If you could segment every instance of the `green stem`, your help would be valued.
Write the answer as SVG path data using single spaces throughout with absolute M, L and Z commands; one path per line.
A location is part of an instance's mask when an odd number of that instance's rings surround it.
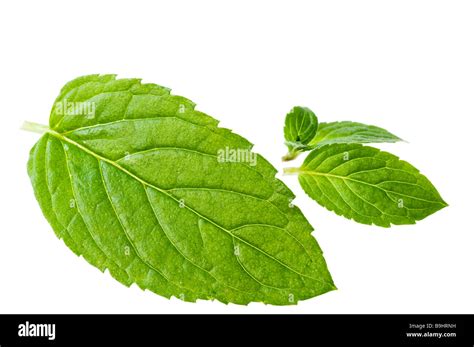
M 288 168 L 283 168 L 283 174 L 286 175 L 292 175 L 299 174 L 300 170 L 300 168 L 292 167 Z
M 301 153 L 295 149 L 290 149 L 286 155 L 282 157 L 282 161 L 290 161 L 296 158 L 296 157 Z
M 49 131 L 50 130 L 48 126 L 32 122 L 26 121 L 25 121 L 21 127 L 21 130 L 29 131 L 32 132 L 42 134 Z

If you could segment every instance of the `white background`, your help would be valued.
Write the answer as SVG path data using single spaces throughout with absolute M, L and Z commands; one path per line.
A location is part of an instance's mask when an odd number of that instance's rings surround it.
M 0 313 L 467 313 L 474 313 L 473 145 L 474 118 L 474 6 L 470 1 L 227 1 L 83 1 L 13 1 L 0 4 L 0 95 L 1 99 L 0 244 Z M 312 107 L 322 121 L 351 120 L 382 126 L 410 142 L 381 146 L 413 164 L 430 178 L 450 206 L 415 225 L 386 229 L 361 225 L 337 216 L 321 207 L 306 196 L 293 176 L 282 178 L 297 195 L 296 203 L 316 229 L 314 234 L 323 249 L 338 290 L 290 307 L 274 307 L 256 303 L 247 306 L 226 305 L 216 302 L 185 303 L 176 299 L 168 300 L 135 287 L 127 288 L 74 255 L 55 236 L 35 200 L 26 171 L 27 154 L 39 135 L 18 130 L 24 120 L 47 123 L 51 104 L 64 83 L 78 76 L 92 73 L 117 73 L 121 77 L 137 77 L 172 88 L 175 94 L 186 96 L 196 102 L 199 109 L 221 120 L 221 125 L 232 129 L 255 143 L 255 148 L 280 170 L 285 166 L 279 161 L 284 152 L 282 129 L 285 114 L 294 104 Z

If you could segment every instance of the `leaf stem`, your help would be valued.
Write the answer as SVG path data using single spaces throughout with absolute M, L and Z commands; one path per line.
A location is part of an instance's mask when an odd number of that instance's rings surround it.
M 30 131 L 34 133 L 43 134 L 51 129 L 46 125 L 36 123 L 32 122 L 25 121 L 21 127 L 20 130 Z
M 300 170 L 300 168 L 292 167 L 288 168 L 283 168 L 283 174 L 286 175 L 292 175 L 299 174 Z
M 25 121 L 21 127 L 20 129 L 23 130 L 32 132 L 42 134 L 49 131 L 50 130 L 48 126 L 37 123 L 26 121 Z
M 299 142 L 295 142 L 285 141 L 285 143 L 288 148 L 288 153 L 284 156 L 282 157 L 282 161 L 290 161 L 294 159 L 302 152 L 306 150 L 310 147 Z
M 299 153 L 295 151 L 289 151 L 286 155 L 282 157 L 282 161 L 290 161 L 296 158 L 297 157 Z

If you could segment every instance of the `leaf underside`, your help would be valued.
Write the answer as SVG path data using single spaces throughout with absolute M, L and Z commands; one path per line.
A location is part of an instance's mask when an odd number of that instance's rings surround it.
M 316 136 L 309 142 L 308 147 L 304 150 L 309 150 L 333 143 L 392 143 L 402 141 L 402 139 L 382 128 L 375 126 L 349 121 L 342 121 L 338 122 L 320 123 Z
M 169 89 L 153 84 L 142 84 L 139 79 L 116 79 L 114 75 L 93 75 L 81 77 L 65 85 L 55 103 L 93 103 L 95 114 L 81 115 L 53 109 L 50 118 L 50 129 L 31 149 L 28 170 L 36 197 L 44 214 L 58 237 L 74 252 L 102 271 L 108 270 L 115 279 L 128 286 L 134 284 L 168 298 L 174 296 L 186 301 L 201 299 L 216 299 L 225 303 L 246 304 L 253 301 L 286 306 L 335 289 L 320 248 L 311 234 L 313 229 L 297 207 L 290 204 L 295 195 L 275 176 L 276 170 L 262 157 L 258 155 L 255 167 L 247 162 L 217 161 L 217 151 L 227 148 L 251 150 L 251 143 L 227 129 L 219 128 L 216 120 L 194 109 L 194 103 L 182 97 L 171 95 Z
M 358 144 L 330 144 L 312 151 L 305 160 L 298 172 L 300 184 L 306 193 L 321 205 L 338 214 L 364 224 L 373 224 L 384 227 L 389 227 L 393 224 L 412 224 L 447 206 L 435 188 L 426 177 L 410 164 L 389 153 L 371 147 Z

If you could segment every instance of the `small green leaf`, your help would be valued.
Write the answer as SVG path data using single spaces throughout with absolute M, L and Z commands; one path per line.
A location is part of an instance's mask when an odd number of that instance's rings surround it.
M 116 79 L 114 75 L 92 75 L 79 78 L 65 85 L 53 106 L 49 128 L 27 124 L 24 128 L 45 133 L 31 150 L 28 170 L 37 200 L 56 234 L 74 252 L 102 271 L 108 270 L 115 279 L 128 286 L 132 283 L 166 297 L 174 296 L 186 301 L 214 299 L 227 303 L 261 302 L 279 305 L 290 305 L 335 289 L 319 245 L 311 235 L 313 229 L 297 207 L 290 204 L 295 195 L 275 176 L 276 170 L 265 159 L 251 151 L 252 144 L 229 130 L 217 127 L 218 121 L 194 109 L 194 103 L 180 96 L 171 95 L 169 89 L 153 84 L 143 84 L 137 79 Z
M 379 127 L 365 124 L 347 121 L 343 121 L 339 122 L 321 123 L 315 137 L 310 141 L 306 150 L 321 147 L 328 144 L 337 143 L 392 143 L 401 141 L 403 140 L 386 130 Z
M 447 206 L 436 189 L 424 175 L 420 174 L 418 170 L 408 163 L 391 154 L 378 149 L 358 144 L 331 144 L 312 151 L 305 160 L 300 169 L 293 168 L 285 169 L 285 173 L 297 173 L 302 187 L 307 194 L 321 205 L 338 214 L 361 223 L 388 227 L 392 224 L 412 224 Z
M 288 154 L 283 157 L 283 161 L 291 160 L 295 158 L 300 152 L 304 151 L 308 144 L 316 135 L 318 128 L 318 120 L 316 116 L 309 108 L 296 106 L 288 113 L 285 119 L 284 135 L 286 144 L 288 148 Z
M 297 157 L 300 153 L 314 149 L 328 144 L 337 143 L 382 143 L 386 142 L 391 143 L 398 142 L 403 140 L 386 130 L 379 127 L 350 121 L 333 122 L 327 123 L 323 122 L 318 124 L 318 120 L 314 113 L 308 108 L 302 107 L 294 107 L 291 112 L 287 114 L 284 127 L 285 143 L 288 148 L 288 153 L 283 157 L 283 161 L 288 161 Z

